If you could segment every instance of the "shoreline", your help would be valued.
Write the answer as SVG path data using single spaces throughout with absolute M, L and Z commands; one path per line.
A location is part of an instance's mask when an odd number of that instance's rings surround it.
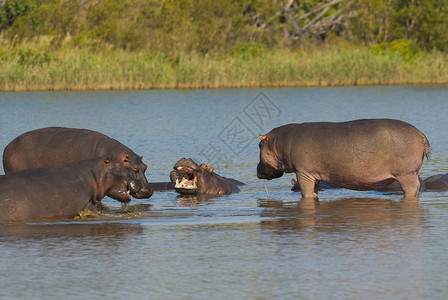
M 420 81 L 395 81 L 379 82 L 333 83 L 329 82 L 321 83 L 284 82 L 274 83 L 265 83 L 253 84 L 245 83 L 223 84 L 211 85 L 213 84 L 191 84 L 187 83 L 183 84 L 170 84 L 160 85 L 154 84 L 131 86 L 126 85 L 118 87 L 114 86 L 94 87 L 44 87 L 38 88 L 32 87 L 22 88 L 22 87 L 6 89 L 0 89 L 0 93 L 29 92 L 40 92 L 63 91 L 122 91 L 155 90 L 176 90 L 199 89 L 226 89 L 249 88 L 297 88 L 320 87 L 331 87 L 380 86 L 396 86 L 403 85 L 407 86 L 414 85 L 448 85 L 448 80 L 440 80 L 436 81 L 428 80 L 422 80 Z

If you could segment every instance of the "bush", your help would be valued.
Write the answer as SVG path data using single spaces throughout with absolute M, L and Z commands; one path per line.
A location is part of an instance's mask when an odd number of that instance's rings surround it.
M 11 27 L 11 26 L 18 17 L 23 16 L 28 16 L 32 19 L 32 11 L 36 8 L 37 4 L 35 0 L 5 0 L 3 4 L 4 5 L 0 5 L 0 30 Z
M 415 44 L 408 40 L 404 39 L 400 40 L 396 40 L 391 42 L 386 42 L 375 45 L 371 47 L 371 50 L 377 53 L 384 54 L 388 54 L 397 55 L 403 58 L 407 61 L 411 61 L 414 57 L 418 55 L 422 52 L 420 48 Z

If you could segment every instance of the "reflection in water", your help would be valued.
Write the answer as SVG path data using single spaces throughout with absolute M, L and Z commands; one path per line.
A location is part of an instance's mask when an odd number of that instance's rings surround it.
M 270 218 L 261 222 L 263 229 L 270 229 L 280 233 L 285 230 L 301 230 L 310 226 L 325 230 L 351 230 L 351 226 L 357 226 L 365 228 L 366 224 L 372 225 L 366 228 L 371 229 L 377 226 L 414 222 L 417 225 L 421 224 L 421 220 L 422 212 L 420 207 L 418 201 L 397 201 L 384 199 L 366 198 L 347 198 L 326 202 L 322 202 L 312 199 L 303 199 L 297 202 L 290 203 L 281 201 L 259 199 L 258 203 L 260 207 L 268 208 L 263 216 Z M 335 226 L 327 226 L 331 224 Z
M 206 206 L 216 202 L 211 199 L 216 198 L 220 196 L 194 195 L 179 195 L 176 197 L 177 201 L 176 206 L 179 207 L 187 207 Z
M 3 243 L 11 236 L 14 240 L 16 235 L 25 236 L 39 236 L 45 238 L 52 237 L 75 236 L 99 236 L 103 235 L 120 236 L 131 234 L 142 234 L 142 227 L 140 224 L 118 223 L 79 223 L 73 222 L 71 223 L 37 224 L 22 224 L 0 225 L 0 239 Z
M 397 287 L 401 289 L 400 295 L 405 298 L 421 296 L 426 285 L 425 278 L 425 260 L 423 232 L 424 213 L 416 201 L 394 201 L 385 199 L 365 198 L 345 198 L 327 202 L 310 201 L 288 202 L 259 199 L 258 205 L 266 208 L 264 213 L 265 219 L 261 221 L 263 252 L 263 256 L 273 258 L 264 265 L 263 274 L 266 279 L 279 278 L 267 284 L 265 292 L 268 296 L 270 291 L 285 287 L 282 282 L 282 274 L 299 270 L 296 280 L 301 283 L 301 288 L 296 290 L 296 294 L 309 298 L 331 298 L 332 292 L 337 291 L 339 296 L 344 295 L 354 299 L 364 297 L 365 293 L 372 295 L 379 293 L 386 295 L 394 295 Z M 327 282 L 326 287 L 322 286 L 316 290 L 316 282 Z M 279 271 L 278 265 L 283 265 L 283 269 Z M 289 245 L 287 252 L 283 245 Z M 414 283 L 408 287 L 409 282 Z
M 132 267 L 132 262 L 127 260 L 136 242 L 144 236 L 144 230 L 140 224 L 120 223 L 86 223 L 72 222 L 70 223 L 0 225 L 0 256 L 3 268 L 10 271 L 0 275 L 0 281 L 3 287 L 9 287 L 0 291 L 0 299 L 53 299 L 80 298 L 98 299 L 105 298 L 108 290 L 113 289 L 115 285 L 108 283 L 118 275 L 124 283 L 130 281 L 128 277 L 118 272 Z M 123 288 L 116 289 L 114 294 L 120 293 Z M 109 280 L 103 280 L 106 276 Z

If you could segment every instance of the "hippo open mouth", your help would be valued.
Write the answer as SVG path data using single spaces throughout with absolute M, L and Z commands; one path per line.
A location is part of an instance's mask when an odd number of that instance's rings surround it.
M 178 192 L 182 194 L 198 194 L 198 171 L 193 169 L 193 168 L 181 166 L 176 168 L 174 172 L 175 173 L 174 178 L 175 176 L 175 184 L 174 189 Z
M 190 158 L 187 159 L 183 158 L 174 165 L 173 170 L 170 174 L 171 181 L 175 184 L 174 188 L 178 193 L 190 195 L 199 193 L 198 180 L 199 173 L 200 169 L 198 165 Z

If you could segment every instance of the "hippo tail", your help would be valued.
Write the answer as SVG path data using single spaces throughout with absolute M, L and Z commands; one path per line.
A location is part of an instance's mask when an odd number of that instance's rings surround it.
M 430 150 L 430 144 L 428 140 L 424 134 L 422 132 L 418 131 L 419 135 L 421 136 L 424 148 L 423 155 L 425 157 L 428 159 L 429 158 Z

